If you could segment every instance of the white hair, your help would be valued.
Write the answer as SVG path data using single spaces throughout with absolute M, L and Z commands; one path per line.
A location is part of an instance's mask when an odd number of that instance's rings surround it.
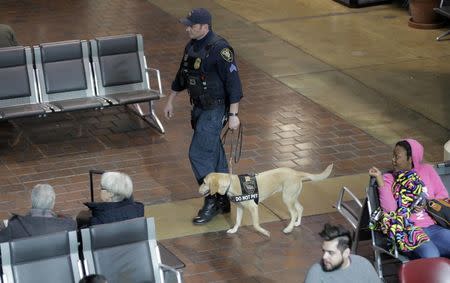
M 32 190 L 31 196 L 32 208 L 53 210 L 55 203 L 55 194 L 54 190 L 52 186 L 48 184 L 36 184 Z
M 102 174 L 101 180 L 101 184 L 102 188 L 113 194 L 112 201 L 116 202 L 121 201 L 126 198 L 130 198 L 133 192 L 133 185 L 130 177 L 126 174 L 118 172 L 106 172 Z

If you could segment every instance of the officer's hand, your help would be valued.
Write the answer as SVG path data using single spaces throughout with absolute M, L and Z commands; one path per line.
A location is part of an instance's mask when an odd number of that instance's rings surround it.
M 239 116 L 229 116 L 228 127 L 232 130 L 236 130 L 239 126 L 240 125 L 240 121 L 238 117 Z
M 164 114 L 167 119 L 168 119 L 172 118 L 173 114 L 173 106 L 171 102 L 172 101 L 168 101 L 166 104 L 166 105 L 164 109 Z

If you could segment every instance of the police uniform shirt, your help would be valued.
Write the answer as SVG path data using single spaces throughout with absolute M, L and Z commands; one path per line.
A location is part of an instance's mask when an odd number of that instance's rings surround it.
M 202 69 L 205 73 L 212 72 L 217 72 L 224 85 L 226 94 L 229 102 L 231 104 L 239 102 L 243 95 L 241 82 L 239 76 L 234 54 L 229 44 L 224 40 L 220 40 L 212 46 L 208 56 L 202 64 Z M 200 50 L 201 48 L 205 48 L 209 41 L 215 34 L 210 30 L 205 37 L 199 40 L 192 39 L 185 47 L 184 54 L 186 54 L 189 47 L 193 44 L 194 51 Z M 181 69 L 180 67 L 172 84 L 172 90 L 178 92 L 187 88 L 180 83 Z

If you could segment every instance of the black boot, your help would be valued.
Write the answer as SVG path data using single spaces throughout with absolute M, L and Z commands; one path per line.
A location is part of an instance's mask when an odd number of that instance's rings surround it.
M 229 213 L 230 211 L 230 202 L 229 198 L 225 195 L 223 195 L 216 193 L 216 197 L 220 212 L 223 214 L 225 213 Z
M 215 195 L 209 195 L 205 197 L 203 206 L 199 211 L 197 216 L 193 219 L 193 223 L 196 224 L 204 224 L 208 222 L 215 216 L 220 213 L 219 207 L 216 201 L 216 199 Z

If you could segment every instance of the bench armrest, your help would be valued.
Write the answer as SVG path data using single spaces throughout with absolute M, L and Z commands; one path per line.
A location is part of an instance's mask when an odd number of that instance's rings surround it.
M 165 96 L 162 91 L 162 86 L 161 82 L 160 71 L 157 69 L 146 67 L 145 69 L 147 73 L 151 72 L 152 71 L 156 73 L 156 75 L 158 83 L 158 91 L 160 95 L 160 97 L 165 97 Z
M 347 194 L 351 197 L 352 201 L 354 201 L 359 209 L 362 209 L 363 204 L 361 202 L 348 188 L 344 186 L 340 191 L 336 207 L 340 214 L 344 216 L 346 219 L 352 226 L 355 230 L 357 228 L 359 220 L 359 215 L 360 213 L 353 210 L 349 205 L 344 202 L 344 195 Z
M 170 266 L 160 263 L 159 266 L 163 271 L 167 271 L 174 274 L 176 278 L 176 282 L 180 283 L 184 282 L 182 281 L 181 272 Z M 166 282 L 167 283 L 165 279 L 164 282 Z

